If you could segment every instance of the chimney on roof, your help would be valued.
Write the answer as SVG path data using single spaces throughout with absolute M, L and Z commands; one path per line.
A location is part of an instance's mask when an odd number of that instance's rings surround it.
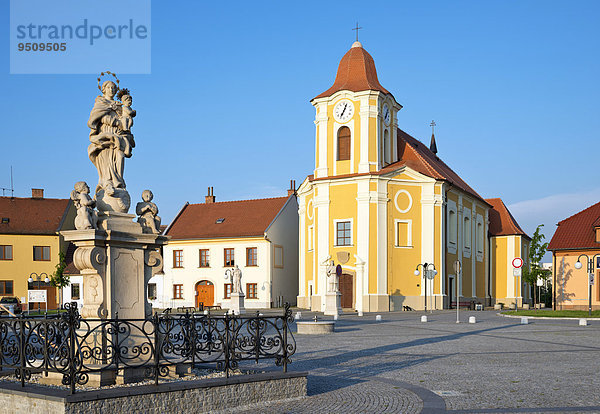
M 288 192 L 288 197 L 296 194 L 296 190 L 295 185 L 296 185 L 295 180 L 290 180 L 290 189 L 289 187 L 287 194 Z
M 205 197 L 205 203 L 208 204 L 215 203 L 215 197 L 213 191 L 213 187 L 208 187 L 208 193 Z
M 43 199 L 44 197 L 44 189 L 40 189 L 32 188 L 32 198 L 39 199 Z

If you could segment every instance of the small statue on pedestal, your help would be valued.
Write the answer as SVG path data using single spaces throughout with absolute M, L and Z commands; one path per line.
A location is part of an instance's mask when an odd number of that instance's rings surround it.
M 239 268 L 238 265 L 235 265 L 235 268 L 232 273 L 232 293 L 243 293 L 241 290 L 241 282 L 242 272 Z
M 160 229 L 161 219 L 158 215 L 158 208 L 155 203 L 152 202 L 153 194 L 150 190 L 144 190 L 142 194 L 143 201 L 136 204 L 136 213 L 138 216 L 138 223 L 142 224 L 143 232 L 145 233 L 160 234 Z
M 339 283 L 338 282 L 338 277 L 336 272 L 336 268 L 333 260 L 332 259 L 326 269 L 326 272 L 328 280 L 328 292 L 337 292 Z
M 93 229 L 97 229 L 97 221 L 98 219 L 96 211 L 94 211 L 95 201 L 89 196 L 90 190 L 88 186 L 83 180 L 75 184 L 70 196 L 71 200 L 73 200 L 77 213 L 74 224 L 77 230 Z

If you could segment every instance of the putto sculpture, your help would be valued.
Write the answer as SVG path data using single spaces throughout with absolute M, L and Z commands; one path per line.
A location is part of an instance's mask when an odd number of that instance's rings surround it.
M 160 234 L 160 229 L 161 219 L 158 215 L 158 208 L 156 204 L 152 202 L 153 194 L 150 190 L 144 190 L 142 194 L 142 202 L 137 203 L 136 208 L 136 214 L 139 216 L 137 221 L 141 224 L 144 233 Z
M 115 78 L 115 82 L 106 79 L 100 86 L 101 76 L 98 80 L 98 87 L 102 94 L 97 96 L 88 121 L 90 144 L 88 148 L 88 156 L 97 169 L 99 180 L 95 191 L 95 195 L 98 211 L 114 211 L 126 214 L 130 206 L 130 199 L 123 176 L 125 158 L 130 158 L 135 144 L 131 130 L 136 113 L 131 107 L 132 99 L 129 91 L 118 87 L 119 80 L 112 72 L 105 72 Z M 106 73 L 102 72 L 102 77 Z
M 98 219 L 96 211 L 94 209 L 96 202 L 89 196 L 90 190 L 88 186 L 83 180 L 75 184 L 70 196 L 71 200 L 73 200 L 77 213 L 74 224 L 77 230 L 93 229 L 97 229 L 97 221 Z

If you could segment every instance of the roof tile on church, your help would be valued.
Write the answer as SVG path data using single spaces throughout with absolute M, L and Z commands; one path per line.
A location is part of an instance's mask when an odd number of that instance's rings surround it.
M 556 230 L 548 246 L 548 250 L 579 249 L 600 249 L 600 243 L 595 242 L 595 231 L 594 227 L 600 225 L 600 203 L 597 203 L 559 222 Z
M 24 234 L 47 235 L 55 235 L 63 222 L 63 217 L 66 215 L 70 201 L 69 199 L 31 198 L 8 197 L 2 196 L 0 199 L 0 234 Z
M 221 202 L 193 204 L 187 204 L 166 231 L 166 235 L 174 239 L 200 239 L 234 237 L 262 236 L 274 219 L 284 206 L 289 198 L 284 197 Z
M 492 207 L 489 211 L 489 233 L 494 236 L 521 235 L 530 238 L 521 228 L 506 206 L 500 198 L 485 199 Z
M 339 91 L 343 90 L 347 90 L 355 92 L 369 90 L 379 91 L 391 95 L 379 82 L 373 58 L 362 46 L 359 42 L 355 42 L 352 47 L 342 58 L 339 64 L 334 84 L 330 88 L 312 99 L 316 99 L 330 96 Z
M 378 174 L 385 174 L 393 171 L 403 166 L 406 166 L 429 177 L 446 181 L 464 191 L 485 202 L 483 198 L 424 144 L 400 129 L 398 128 L 397 132 L 398 140 L 398 155 L 399 161 L 391 164 L 381 169 Z

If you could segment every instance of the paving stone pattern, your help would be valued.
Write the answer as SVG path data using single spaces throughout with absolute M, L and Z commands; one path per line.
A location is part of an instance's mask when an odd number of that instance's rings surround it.
M 332 335 L 296 335 L 298 350 L 289 369 L 308 371 L 308 397 L 268 403 L 260 403 L 222 413 L 420 413 L 544 413 L 557 412 L 580 413 L 600 412 L 600 321 L 591 321 L 587 327 L 578 327 L 578 321 L 552 320 L 533 320 L 527 325 L 521 325 L 520 320 L 501 317 L 494 312 L 460 312 L 463 323 L 455 324 L 456 314 L 450 310 L 428 314 L 429 323 L 420 323 L 421 312 L 402 312 L 383 314 L 383 322 L 375 322 L 375 315 L 355 316 L 341 316 Z M 469 315 L 477 317 L 477 324 L 467 324 Z M 314 315 L 308 312 L 303 312 L 304 321 Z

